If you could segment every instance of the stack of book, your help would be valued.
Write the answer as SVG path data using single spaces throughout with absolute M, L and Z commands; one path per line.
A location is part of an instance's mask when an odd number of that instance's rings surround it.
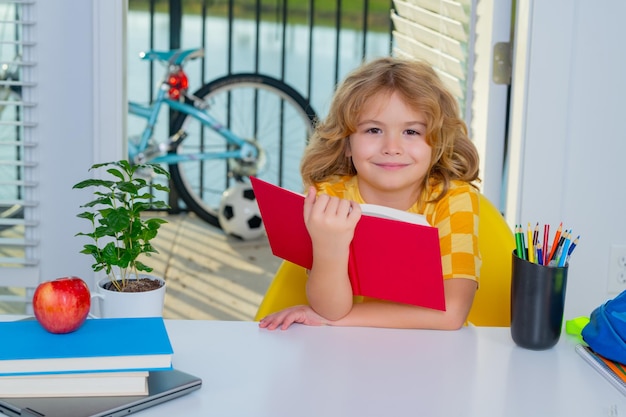
M 52 334 L 47 331 L 35 320 L 0 322 L 0 397 L 54 397 L 148 395 L 147 379 L 149 371 L 172 369 L 173 350 L 162 317 L 141 318 L 88 319 L 76 332 L 64 334 Z

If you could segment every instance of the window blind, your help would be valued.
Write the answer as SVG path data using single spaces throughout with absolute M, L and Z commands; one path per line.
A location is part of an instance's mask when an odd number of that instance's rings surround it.
M 39 281 L 39 270 L 36 210 L 37 206 L 36 192 L 38 183 L 37 178 L 37 151 L 35 105 L 31 100 L 36 82 L 33 69 L 36 64 L 33 60 L 36 43 L 35 38 L 35 0 L 0 0 L 0 286 L 4 290 L 0 295 L 0 301 L 27 301 L 26 292 L 14 294 L 6 289 L 11 287 L 28 288 L 35 287 Z
M 394 9 L 390 12 L 393 26 L 394 55 L 411 57 L 426 61 L 432 65 L 449 89 L 458 100 L 465 122 L 470 125 L 470 112 L 473 58 L 471 46 L 474 38 L 475 26 L 472 12 L 475 0 L 393 0 Z

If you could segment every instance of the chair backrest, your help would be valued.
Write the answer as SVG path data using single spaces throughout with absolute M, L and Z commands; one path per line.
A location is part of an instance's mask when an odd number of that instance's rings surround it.
M 256 313 L 255 320 L 257 321 L 270 314 L 291 306 L 304 304 L 308 303 L 305 289 L 307 277 L 305 268 L 299 266 L 287 261 L 283 261 L 279 267 Z
M 479 247 L 482 259 L 480 286 L 476 294 L 472 308 L 468 317 L 468 321 L 477 326 L 491 326 L 508 327 L 510 323 L 510 288 L 512 253 L 515 246 L 514 235 L 499 212 L 488 199 L 481 195 L 480 200 L 479 229 Z M 255 317 L 257 321 L 269 314 L 291 306 L 307 303 L 305 287 L 307 277 L 305 269 L 292 263 L 284 261 L 280 266 L 259 307 Z
M 471 311 L 468 317 L 468 321 L 477 326 L 489 326 L 506 327 L 510 326 L 510 293 L 512 254 L 515 247 L 515 239 L 513 233 L 496 207 L 485 197 L 481 193 L 480 200 L 479 225 L 479 249 L 481 253 L 482 261 L 479 289 L 476 293 Z

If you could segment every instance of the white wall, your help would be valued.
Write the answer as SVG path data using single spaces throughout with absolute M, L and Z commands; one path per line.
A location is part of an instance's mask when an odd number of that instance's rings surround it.
M 123 44 L 125 0 L 42 0 L 37 2 L 37 81 L 36 96 L 40 161 L 39 176 L 39 196 L 41 281 L 68 275 L 77 275 L 90 282 L 93 278 L 90 257 L 79 253 L 85 240 L 73 236 L 80 231 L 88 231 L 88 221 L 76 218 L 80 205 L 89 200 L 89 193 L 72 190 L 73 184 L 89 176 L 88 169 L 94 162 L 121 158 L 123 146 L 123 113 L 122 84 L 124 77 L 123 58 L 125 54 Z
M 513 105 L 510 129 L 511 159 L 507 215 L 508 224 L 549 223 L 555 227 L 561 221 L 582 238 L 570 262 L 565 318 L 588 314 L 605 300 L 616 296 L 607 292 L 610 244 L 626 244 L 626 194 L 622 192 L 624 157 L 626 153 L 626 140 L 623 126 L 626 119 L 626 53 L 623 32 L 626 3 L 620 0 L 574 0 L 536 1 L 518 2 L 513 81 Z

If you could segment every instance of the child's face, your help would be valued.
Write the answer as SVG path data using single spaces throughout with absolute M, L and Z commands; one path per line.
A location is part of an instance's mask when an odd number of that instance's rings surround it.
M 360 115 L 356 132 L 351 135 L 346 156 L 351 156 L 357 172 L 360 192 L 367 203 L 383 204 L 406 210 L 417 200 L 431 161 L 432 149 L 426 142 L 426 117 L 421 113 L 409 108 L 397 93 L 389 94 L 381 93 L 374 96 L 367 101 Z

